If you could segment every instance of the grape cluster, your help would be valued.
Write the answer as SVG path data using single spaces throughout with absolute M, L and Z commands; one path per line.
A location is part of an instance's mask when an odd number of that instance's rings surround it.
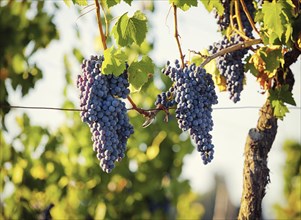
M 155 102 L 155 105 L 167 109 L 175 105 L 176 103 L 174 99 L 174 94 L 175 96 L 174 90 L 173 86 L 172 88 L 171 86 L 167 92 L 162 92 L 161 94 L 157 95 L 157 98 Z
M 253 29 L 245 13 L 242 8 L 243 7 L 240 7 L 240 11 L 241 21 L 244 28 L 244 31 L 247 37 L 251 38 L 255 38 L 254 37 L 252 33 Z M 244 1 L 247 9 L 252 19 L 253 20 L 254 20 L 255 8 L 252 2 L 253 1 Z
M 222 15 L 218 14 L 217 10 L 214 11 L 215 15 L 216 20 L 217 18 L 218 29 L 219 31 L 223 31 L 227 29 L 227 28 L 230 24 L 230 0 L 221 0 L 221 2 L 224 8 L 224 13 Z
M 193 64 L 189 66 L 185 66 L 184 68 L 180 67 L 178 59 L 175 61 L 175 67 L 170 66 L 170 62 L 168 62 L 166 68 L 164 68 L 163 73 L 171 78 L 174 83 L 173 90 L 172 88 L 174 101 L 177 106 L 175 112 L 179 128 L 184 131 L 188 131 L 195 142 L 205 165 L 213 159 L 214 149 L 213 151 L 214 146 L 212 143 L 212 137 L 209 133 L 213 127 L 213 122 L 211 114 L 212 112 L 212 105 L 217 103 L 217 96 L 216 96 L 214 83 L 211 77 L 203 68 L 197 67 Z
M 101 74 L 101 67 L 103 60 L 103 56 L 91 56 L 91 58 L 83 60 L 82 67 L 82 75 L 79 75 L 77 81 L 77 86 L 80 91 L 80 99 L 81 117 L 82 121 L 88 124 L 92 133 L 93 149 L 97 154 L 97 157 L 100 161 L 100 165 L 103 171 L 108 173 L 113 170 L 115 161 L 120 161 L 125 155 L 127 139 L 134 131 L 127 115 L 127 110 L 124 102 L 117 98 L 126 98 L 130 91 L 128 88 L 129 84 L 127 78 L 128 78 L 126 69 L 120 76 L 117 77 L 111 74 L 107 75 Z
M 216 60 L 217 66 L 222 76 L 226 78 L 227 91 L 228 90 L 230 94 L 230 99 L 235 103 L 239 101 L 241 92 L 243 90 L 244 74 L 244 65 L 242 61 L 243 58 L 247 52 L 247 49 L 242 49 L 233 52 L 224 54 L 225 55 L 219 56 Z M 225 35 L 220 42 L 216 43 L 209 47 L 209 52 L 212 54 L 219 52 L 219 51 L 235 44 L 243 42 L 243 40 L 240 36 L 236 35 L 228 39 Z
M 230 0 L 220 0 L 223 6 L 224 10 L 223 14 L 221 16 L 216 9 L 214 13 L 216 20 L 217 18 L 218 30 L 220 31 L 224 31 L 229 27 L 230 23 L 230 13 L 231 7 Z M 240 18 L 244 29 L 245 34 L 250 38 L 253 38 L 252 30 L 253 30 L 247 17 L 241 5 L 240 4 L 239 10 L 240 14 Z M 247 7 L 248 11 L 254 21 L 255 6 L 254 8 L 252 1 L 245 1 L 246 9 Z M 235 28 L 238 28 L 238 24 L 236 18 L 233 18 L 233 24 Z M 232 9 L 235 13 L 235 9 L 233 4 L 233 8 Z

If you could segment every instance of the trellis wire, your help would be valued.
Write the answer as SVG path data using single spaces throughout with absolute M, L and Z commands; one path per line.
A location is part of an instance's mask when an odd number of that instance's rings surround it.
M 73 108 L 64 108 L 54 107 L 36 106 L 26 106 L 8 105 L 0 105 L 0 109 L 23 109 L 42 110 L 48 110 L 67 111 L 82 111 L 84 110 Z M 214 110 L 231 110 L 248 109 L 259 109 L 262 107 L 258 106 L 235 106 L 231 107 L 213 107 Z M 301 110 L 301 107 L 293 106 L 292 107 L 288 107 L 288 109 L 293 110 Z M 135 110 L 132 108 L 130 108 L 126 110 Z M 149 111 L 153 110 L 157 110 L 155 109 L 148 109 Z

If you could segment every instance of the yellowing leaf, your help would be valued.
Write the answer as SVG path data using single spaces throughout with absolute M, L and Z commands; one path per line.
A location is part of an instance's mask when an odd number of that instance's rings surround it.
M 220 92 L 228 91 L 227 90 L 226 79 L 225 77 L 220 75 L 218 78 L 217 76 L 213 77 L 214 84 L 215 83 L 218 87 Z

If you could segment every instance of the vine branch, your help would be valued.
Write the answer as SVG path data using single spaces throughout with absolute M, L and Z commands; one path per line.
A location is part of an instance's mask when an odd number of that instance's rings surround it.
M 174 36 L 176 40 L 180 55 L 181 63 L 182 67 L 186 66 L 185 65 L 184 60 L 184 56 L 182 52 L 181 45 L 179 39 L 178 29 L 177 14 L 177 7 L 173 2 L 172 7 L 173 5 L 174 17 Z
M 245 35 L 243 31 L 238 30 L 235 26 L 233 22 L 233 16 L 234 18 L 233 11 L 233 1 L 231 1 L 230 6 L 230 26 L 232 27 L 233 31 L 234 31 L 242 37 L 242 38 L 246 40 L 250 40 L 250 38 L 249 38 Z M 238 21 L 237 19 L 237 15 L 236 18 L 237 22 Z
M 100 34 L 102 43 L 104 50 L 107 49 L 106 39 L 106 35 L 105 37 L 102 27 L 102 24 L 100 12 L 100 5 L 98 1 L 99 0 L 95 0 L 96 9 L 97 21 Z
M 254 45 L 262 43 L 262 40 L 260 39 L 253 39 L 248 41 L 247 41 L 233 45 L 221 50 L 218 52 L 212 55 L 207 57 L 203 63 L 202 62 L 201 67 L 203 67 L 207 64 L 214 59 L 227 53 L 234 52 L 234 51 L 250 47 Z
M 101 7 L 104 15 L 105 27 L 105 35 L 106 39 L 107 39 L 109 32 L 109 24 L 106 14 L 105 8 L 103 4 L 103 3 L 102 1 L 100 5 Z
M 239 0 L 235 0 L 234 4 L 235 8 L 235 16 L 238 26 L 240 32 L 244 32 L 243 23 L 242 25 L 241 19 L 239 5 Z

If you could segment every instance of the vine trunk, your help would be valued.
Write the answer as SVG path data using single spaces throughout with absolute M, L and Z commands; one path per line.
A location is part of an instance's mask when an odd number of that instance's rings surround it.
M 262 207 L 261 209 L 262 200 L 266 192 L 265 190 L 266 186 L 270 181 L 269 174 L 269 169 L 267 165 L 268 154 L 276 137 L 278 125 L 277 124 L 277 119 L 274 115 L 272 106 L 270 101 L 268 98 L 260 110 L 260 113 L 256 128 L 250 129 L 247 138 L 244 151 L 245 161 L 244 160 L 243 179 L 243 188 L 240 211 L 239 212 L 238 219 L 243 220 L 247 219 L 250 220 L 254 220 L 261 219 L 262 213 Z M 297 60 L 301 52 L 296 46 L 293 49 L 285 54 L 285 63 L 283 68 L 278 68 L 277 73 L 277 84 L 281 85 L 284 84 L 289 84 L 289 90 L 292 91 L 295 80 L 292 72 L 289 67 L 293 63 Z

